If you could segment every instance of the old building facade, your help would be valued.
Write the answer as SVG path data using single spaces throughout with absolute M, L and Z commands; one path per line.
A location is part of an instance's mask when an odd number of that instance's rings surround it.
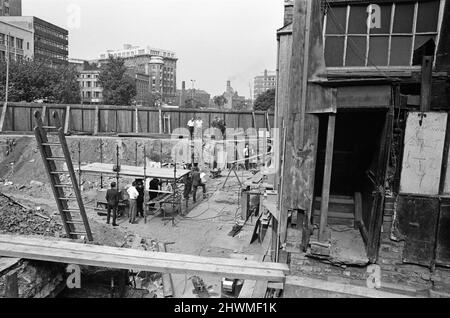
M 176 84 L 177 64 L 178 58 L 174 52 L 150 47 L 142 47 L 125 44 L 122 50 L 109 50 L 99 55 L 100 61 L 104 61 L 110 56 L 124 58 L 126 66 L 137 69 L 139 73 L 149 75 L 150 77 L 150 90 L 154 96 L 154 99 L 158 100 L 162 103 L 170 105 L 176 105 L 177 101 L 177 91 Z
M 4 60 L 8 51 L 10 55 L 10 60 L 20 60 L 25 58 L 32 59 L 34 55 L 34 42 L 33 33 L 31 30 L 3 21 L 0 16 L 0 60 Z
M 256 76 L 254 79 L 254 96 L 253 96 L 255 100 L 257 99 L 259 95 L 265 92 L 270 89 L 276 89 L 276 72 L 265 70 L 263 74 L 263 75 Z
M 68 65 L 68 31 L 53 24 L 36 17 L 9 16 L 7 17 L 2 17 L 1 20 L 11 25 L 13 25 L 19 28 L 25 29 L 32 33 L 33 37 L 33 56 L 34 60 L 41 61 L 46 64 L 51 66 Z

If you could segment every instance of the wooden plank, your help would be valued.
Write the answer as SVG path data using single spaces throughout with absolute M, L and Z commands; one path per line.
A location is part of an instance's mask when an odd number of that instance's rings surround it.
M 5 298 L 18 298 L 19 296 L 18 283 L 18 279 L 17 272 L 12 272 L 14 273 L 8 274 L 6 277 L 5 290 Z
M 46 122 L 47 106 L 43 106 L 42 109 L 42 120 L 45 125 Z
M 173 283 L 171 274 L 167 273 L 162 274 L 163 288 L 163 294 L 165 298 L 173 297 L 175 296 L 173 287 Z M 166 245 L 165 243 L 158 242 L 158 248 L 160 252 L 164 252 L 165 253 L 167 252 Z
M 149 252 L 145 251 L 146 257 L 139 258 L 126 256 L 122 253 L 108 254 L 100 254 L 87 251 L 86 246 L 80 243 L 77 250 L 70 250 L 62 248 L 52 248 L 40 246 L 32 246 L 24 244 L 16 244 L 1 241 L 0 246 L 0 255 L 51 262 L 74 264 L 99 267 L 103 267 L 121 269 L 137 269 L 141 271 L 151 272 L 189 274 L 207 274 L 220 277 L 228 277 L 238 279 L 266 280 L 278 282 L 283 281 L 285 277 L 284 273 L 280 271 L 247 267 L 243 267 L 238 265 L 223 265 L 209 264 L 207 258 L 201 263 L 191 263 L 189 262 L 168 260 L 163 258 L 169 253 L 161 253 L 164 257 L 155 259 L 154 252 Z M 101 247 L 107 251 L 111 249 L 110 247 Z
M 264 298 L 267 288 L 267 283 L 266 281 L 266 285 L 262 285 L 258 282 L 254 280 L 245 280 L 241 290 L 238 298 Z M 265 256 L 265 252 L 263 255 L 256 255 L 252 258 L 258 261 L 263 262 Z M 262 296 L 262 290 L 264 290 L 264 294 Z M 265 241 L 267 240 L 266 238 Z
M 359 227 L 363 225 L 363 221 L 362 200 L 362 196 L 360 192 L 356 192 L 358 193 L 355 193 L 355 197 L 354 201 L 355 207 L 354 221 L 355 229 L 359 229 Z
M 431 101 L 432 76 L 433 60 L 433 56 L 423 56 L 422 68 L 421 89 L 421 96 L 420 111 L 425 112 L 430 111 Z
M 405 241 L 405 246 L 403 252 L 403 260 L 406 262 L 431 267 L 435 259 L 434 251 L 436 244 L 436 240 L 439 217 L 439 199 L 436 197 L 421 197 L 400 195 L 398 201 L 397 216 L 399 233 L 406 237 Z
M 253 293 L 256 287 L 256 281 L 254 280 L 246 280 L 243 285 L 238 298 L 245 298 L 249 299 L 253 297 Z
M 423 195 L 438 195 L 440 182 L 445 139 L 448 113 L 428 112 L 424 114 L 419 112 L 409 112 L 407 119 L 404 143 L 404 150 L 401 175 L 400 193 Z M 445 190 L 450 189 L 450 185 L 446 183 Z
M 152 178 L 168 179 L 173 180 L 174 178 L 174 170 L 166 168 L 146 168 L 144 172 L 144 167 L 122 165 L 119 174 L 123 176 L 138 177 L 146 176 Z M 82 166 L 81 167 L 81 171 L 84 173 L 88 173 L 117 175 L 117 172 L 113 171 L 114 164 L 102 163 L 94 163 Z M 177 179 L 181 178 L 190 173 L 190 170 L 177 169 L 177 173 L 176 175 Z M 75 170 L 77 171 L 80 169 L 76 166 Z
M 137 106 L 135 109 L 135 133 L 138 134 L 139 132 L 139 116 L 138 118 L 139 110 Z
M 246 268 L 269 269 L 289 273 L 289 268 L 286 264 L 268 263 L 264 263 L 253 261 L 242 261 L 234 259 L 203 257 L 190 255 L 174 254 L 170 253 L 150 252 L 130 249 L 109 247 L 93 245 L 85 245 L 71 242 L 56 240 L 47 240 L 15 236 L 11 235 L 0 235 L 0 242 L 6 242 L 12 244 L 16 244 L 39 248 L 40 247 L 78 251 L 81 247 L 84 251 L 100 255 L 106 254 L 114 256 L 115 255 L 121 255 L 132 258 L 139 259 L 147 259 L 150 254 L 152 259 L 156 259 L 198 264 L 205 263 L 205 264 L 233 266 Z
M 71 111 L 71 107 L 67 105 L 65 115 L 64 133 L 64 134 L 68 134 L 69 130 L 70 118 Z
M 96 105 L 94 119 L 94 136 L 97 135 L 98 135 L 99 131 L 99 109 L 98 105 Z
M 336 115 L 334 114 L 330 114 L 328 120 L 328 128 L 327 137 L 326 154 L 325 163 L 323 184 L 322 193 L 320 226 L 319 237 L 319 241 L 324 241 L 327 237 L 326 233 L 327 225 L 330 192 L 333 156 Z
M 268 286 L 268 281 L 256 281 L 256 282 L 253 293 L 251 298 L 256 299 L 266 298 L 265 297 Z
M 337 91 L 337 108 L 387 108 L 391 106 L 392 93 L 392 89 L 390 85 L 378 85 L 374 86 L 357 86 L 339 87 Z
M 16 264 L 22 259 L 18 258 L 14 258 L 0 257 L 0 274 L 4 271 L 10 268 Z
M 344 294 L 357 297 L 370 298 L 414 298 L 409 296 L 404 295 L 385 292 L 374 289 L 370 289 L 366 287 L 357 286 L 346 284 L 337 283 L 328 281 L 309 278 L 304 277 L 290 276 L 286 277 L 285 287 L 301 288 L 305 288 L 318 290 L 341 294 Z

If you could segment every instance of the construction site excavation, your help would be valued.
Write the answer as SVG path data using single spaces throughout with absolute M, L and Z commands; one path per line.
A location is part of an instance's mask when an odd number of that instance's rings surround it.
M 184 313 L 199 310 L 205 315 L 209 309 L 194 304 L 231 304 L 233 312 L 275 312 L 287 298 L 450 298 L 450 279 L 450 0 L 276 0 L 214 1 L 214 5 L 200 1 L 116 1 L 107 6 L 99 1 L 55 1 L 47 8 L 24 0 L 25 11 L 39 15 L 44 7 L 48 17 L 68 25 L 62 27 L 35 16 L 22 15 L 22 0 L 0 0 L 0 298 L 149 298 L 152 303 L 176 301 L 170 310 Z M 140 44 L 125 44 L 117 50 L 111 47 L 127 39 L 165 43 L 175 50 Z

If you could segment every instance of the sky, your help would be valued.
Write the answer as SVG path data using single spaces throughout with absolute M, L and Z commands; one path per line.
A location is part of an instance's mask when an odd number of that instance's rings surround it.
M 204 89 L 213 96 L 222 94 L 225 90 L 227 80 L 231 80 L 231 86 L 243 96 L 250 97 L 250 85 L 253 92 L 253 78 L 263 73 L 265 69 L 276 71 L 276 30 L 282 27 L 283 19 L 283 0 L 22 0 L 23 16 L 36 16 L 69 30 L 69 57 L 83 59 L 97 59 L 100 53 L 110 49 L 121 49 L 125 43 L 141 46 L 148 46 L 175 51 L 178 57 L 177 72 L 177 88 L 181 89 L 181 81 L 186 81 L 187 89 L 192 87 L 191 80 L 195 80 L 195 89 Z

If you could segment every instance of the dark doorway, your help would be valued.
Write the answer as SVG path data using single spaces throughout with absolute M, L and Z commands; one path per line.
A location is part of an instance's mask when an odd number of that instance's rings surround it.
M 377 157 L 380 144 L 380 140 L 385 123 L 386 115 L 386 110 L 376 111 L 341 111 L 340 109 L 336 117 L 336 125 L 331 183 L 330 194 L 341 196 L 354 196 L 355 192 L 361 192 L 366 182 L 368 170 L 375 170 L 377 162 Z M 327 117 L 323 116 L 320 120 L 319 141 L 317 159 L 317 163 L 315 189 L 315 196 L 321 195 L 325 157 L 325 152 L 327 133 Z
M 369 258 L 372 263 L 376 261 L 384 202 L 384 184 L 390 149 L 390 142 L 392 131 L 392 114 L 388 109 L 364 110 L 366 109 L 348 110 L 340 109 L 336 116 L 336 121 L 328 214 L 328 225 L 347 225 L 359 229 L 367 249 Z M 320 204 L 322 191 L 327 135 L 328 115 L 324 115 L 320 120 L 319 137 L 315 183 L 315 209 L 313 221 L 317 224 L 320 217 Z

